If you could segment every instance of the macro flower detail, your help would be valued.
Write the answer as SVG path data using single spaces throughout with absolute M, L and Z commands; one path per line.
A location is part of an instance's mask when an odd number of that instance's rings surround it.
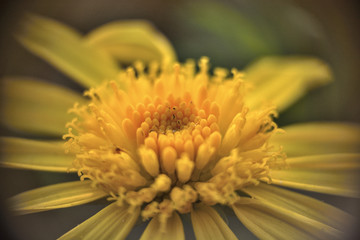
M 134 209 L 146 204 L 140 215 L 145 219 L 158 215 L 165 231 L 166 221 L 174 211 L 181 213 L 189 213 L 196 201 L 207 205 L 236 203 L 240 196 L 235 192 L 247 186 L 259 184 L 259 180 L 269 181 L 269 168 L 278 168 L 284 164 L 284 157 L 281 150 L 267 144 L 268 139 L 277 128 L 271 116 L 275 114 L 273 107 L 268 107 L 254 111 L 249 111 L 245 104 L 246 85 L 241 74 L 235 71 L 231 79 L 224 79 L 224 71 L 220 70 L 214 79 L 209 79 L 207 58 L 201 58 L 199 74 L 194 73 L 195 66 L 191 62 L 182 66 L 176 63 L 173 70 L 163 70 L 157 75 L 157 69 L 149 69 L 149 74 L 142 72 L 143 66 L 138 66 L 137 77 L 132 67 L 120 73 L 117 81 L 106 82 L 99 87 L 85 92 L 85 96 L 90 96 L 92 102 L 84 106 L 75 105 L 71 112 L 75 112 L 78 116 L 68 123 L 69 131 L 64 137 L 69 139 L 67 143 L 68 150 L 76 155 L 73 165 L 77 170 L 82 179 L 90 179 L 97 186 L 112 196 L 119 206 L 127 204 Z
M 65 141 L 32 140 L 12 137 L 2 137 L 2 150 L 4 154 L 1 164 L 6 167 L 49 171 L 78 173 L 80 180 L 47 186 L 21 193 L 9 199 L 15 212 L 23 214 L 75 206 L 106 197 L 109 205 L 87 220 L 63 235 L 60 239 L 125 239 L 138 220 L 150 221 L 140 239 L 185 239 L 182 215 L 189 214 L 196 239 L 236 239 L 242 236 L 236 236 L 213 206 L 229 206 L 242 223 L 260 239 L 286 239 L 290 235 L 297 239 L 340 239 L 353 219 L 348 213 L 313 198 L 274 185 L 350 197 L 359 197 L 357 174 L 359 159 L 360 127 L 336 123 L 318 123 L 300 124 L 280 129 L 274 121 L 278 114 L 311 88 L 325 84 L 331 79 L 329 68 L 317 59 L 301 57 L 274 57 L 264 58 L 242 71 L 217 68 L 210 74 L 209 58 L 203 56 L 196 65 L 192 59 L 182 64 L 175 62 L 176 55 L 165 38 L 144 22 L 112 23 L 99 28 L 84 37 L 65 26 L 52 20 L 30 15 L 23 30 L 18 36 L 19 41 L 36 54 L 44 58 L 87 88 L 82 96 L 68 89 L 32 79 L 5 79 L 6 99 L 4 124 L 26 132 L 62 137 Z M 127 63 L 138 60 L 128 67 L 118 68 L 115 60 Z M 61 42 L 49 32 L 61 37 Z M 37 121 L 27 122 L 34 116 Z M 48 99 L 40 97 L 46 92 Z M 30 103 L 31 110 L 24 110 Z M 47 113 L 52 108 L 53 116 Z

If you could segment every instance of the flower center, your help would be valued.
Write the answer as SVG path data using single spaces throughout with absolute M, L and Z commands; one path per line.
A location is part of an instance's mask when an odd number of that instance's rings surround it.
M 193 102 L 189 93 L 186 93 L 185 96 L 176 98 L 170 94 L 163 103 L 160 98 L 156 98 L 155 103 L 142 104 L 138 104 L 136 108 L 129 111 L 130 118 L 126 118 L 122 123 L 126 125 L 127 135 L 131 137 L 136 131 L 136 142 L 138 147 L 145 146 L 139 150 L 143 153 L 150 150 L 160 161 L 160 171 L 165 173 L 175 181 L 186 182 L 190 179 L 195 161 L 198 168 L 202 168 L 201 164 L 205 165 L 212 155 L 220 145 L 221 136 L 217 122 L 217 117 L 220 109 L 216 103 L 210 104 L 209 100 L 199 110 Z M 149 173 L 153 176 L 158 174 L 158 166 L 152 166 L 149 160 L 143 158 L 143 164 Z M 134 131 L 132 125 L 137 129 Z M 174 173 L 177 169 L 177 175 Z M 209 152 L 204 155 L 205 151 Z M 193 178 L 197 178 L 194 174 Z M 144 157 L 144 154 L 139 155 Z
M 150 66 L 148 73 L 144 73 L 143 67 L 137 67 L 137 76 L 132 68 L 120 72 L 117 79 L 85 92 L 90 99 L 89 104 L 84 106 L 75 105 L 70 111 L 79 116 L 68 123 L 69 133 L 63 136 L 68 139 L 68 151 L 76 155 L 73 164 L 78 171 L 81 180 L 88 179 L 93 180 L 93 185 L 109 193 L 109 200 L 116 200 L 119 205 L 128 204 L 131 209 L 143 206 L 142 215 L 145 219 L 159 214 L 161 222 L 165 224 L 172 211 L 183 213 L 189 212 L 194 202 L 199 201 L 209 205 L 218 204 L 232 204 L 239 199 L 238 191 L 247 186 L 256 184 L 261 180 L 268 180 L 269 169 L 275 166 L 282 156 L 280 152 L 267 143 L 270 136 L 277 128 L 272 119 L 274 112 L 272 107 L 254 110 L 249 110 L 246 106 L 245 96 L 248 90 L 247 85 L 237 71 L 233 71 L 233 77 L 226 80 L 226 72 L 221 69 L 215 70 L 215 76 L 209 77 L 207 59 L 203 58 L 199 65 L 200 71 L 196 74 L 194 65 L 190 63 L 183 65 L 175 64 L 172 70 L 165 67 L 158 74 L 158 69 Z

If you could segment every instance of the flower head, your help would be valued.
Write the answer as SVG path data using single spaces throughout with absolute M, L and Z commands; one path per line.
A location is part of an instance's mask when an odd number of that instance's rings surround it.
M 133 209 L 146 205 L 140 214 L 146 219 L 158 215 L 164 225 L 174 210 L 180 213 L 189 213 L 196 201 L 207 205 L 236 203 L 239 199 L 238 191 L 247 186 L 256 185 L 262 180 L 269 181 L 269 169 L 283 165 L 281 150 L 268 144 L 268 139 L 278 128 L 271 118 L 276 113 L 271 106 L 252 111 L 247 108 L 245 98 L 248 87 L 241 74 L 234 69 L 232 78 L 226 79 L 226 70 L 218 69 L 214 78 L 208 75 L 208 58 L 202 58 L 199 63 L 199 72 L 195 73 L 195 65 L 191 62 L 184 65 L 175 64 L 172 69 L 163 68 L 160 73 L 154 64 L 146 74 L 141 63 L 136 64 L 136 73 L 132 67 L 118 74 L 118 79 L 103 83 L 99 88 L 92 88 L 84 94 L 90 97 L 90 103 L 84 106 L 75 105 L 70 111 L 79 115 L 68 124 L 69 133 L 63 136 L 69 139 L 67 143 L 69 151 L 75 154 L 76 158 L 73 164 L 82 179 L 90 179 L 97 186 L 112 196 L 110 200 L 116 200 L 118 205 L 128 204 Z
M 241 222 L 260 238 L 287 238 L 289 233 L 299 239 L 326 238 L 340 238 L 345 230 L 344 223 L 352 219 L 349 214 L 310 197 L 270 185 L 273 184 L 331 194 L 359 197 L 353 169 L 359 167 L 359 127 L 339 124 L 318 124 L 300 125 L 286 128 L 286 135 L 274 122 L 278 109 L 282 110 L 302 95 L 309 88 L 329 81 L 329 69 L 318 60 L 306 58 L 265 58 L 246 70 L 244 74 L 235 69 L 230 72 L 221 68 L 214 69 L 214 74 L 209 73 L 209 60 L 205 56 L 199 60 L 198 70 L 192 60 L 184 64 L 172 63 L 175 55 L 161 37 L 146 25 L 111 24 L 97 30 L 84 39 L 58 23 L 37 17 L 31 17 L 19 39 L 24 45 L 88 87 L 83 98 L 67 90 L 30 80 L 8 80 L 4 86 L 8 89 L 16 88 L 15 95 L 10 91 L 5 109 L 11 109 L 5 121 L 8 125 L 30 132 L 62 133 L 62 120 L 66 120 L 68 132 L 63 135 L 64 143 L 3 137 L 4 166 L 30 169 L 78 173 L 81 181 L 62 183 L 33 190 L 17 195 L 11 199 L 15 210 L 23 214 L 78 205 L 106 197 L 110 205 L 64 235 L 62 239 L 86 238 L 123 239 L 128 235 L 138 218 L 151 219 L 141 239 L 173 238 L 184 239 L 184 231 L 180 215 L 190 213 L 196 239 L 237 239 L 212 205 L 230 206 Z M 165 55 L 162 65 L 155 61 L 145 64 L 139 60 L 127 68 L 115 68 L 114 59 L 133 60 L 134 56 L 122 55 L 116 50 L 126 49 L 123 35 L 136 34 L 134 38 L 143 48 L 149 46 L 138 38 L 145 35 L 155 48 L 148 48 L 151 57 Z M 57 99 L 50 102 L 26 91 L 26 87 L 42 93 L 50 91 Z M 31 100 L 35 103 L 42 102 L 30 112 L 16 112 Z M 29 123 L 17 116 L 31 117 L 41 112 L 38 123 Z M 46 32 L 54 31 L 65 40 L 61 43 Z M 52 116 L 45 111 L 53 108 L 58 115 Z M 77 53 L 90 54 L 85 56 L 67 52 L 68 47 Z M 18 99 L 18 90 L 25 87 L 22 98 Z M 67 108 L 73 118 L 60 112 Z M 104 69 L 95 64 L 100 59 Z M 54 119 L 55 124 L 48 124 L 48 119 Z M 95 67 L 86 69 L 84 63 Z M 142 51 L 132 50 L 136 56 Z M 69 43 L 78 47 L 72 49 Z

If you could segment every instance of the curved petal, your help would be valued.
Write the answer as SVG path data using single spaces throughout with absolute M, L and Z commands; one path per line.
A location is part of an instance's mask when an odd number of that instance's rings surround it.
M 328 66 L 318 59 L 307 57 L 272 57 L 265 57 L 255 62 L 245 69 L 247 79 L 255 85 L 255 89 L 248 94 L 247 103 L 251 109 L 255 109 L 259 107 L 263 104 L 269 101 L 276 106 L 279 111 L 282 111 L 288 107 L 304 95 L 309 89 L 324 85 L 331 81 L 332 77 Z
M 35 170 L 49 171 L 60 172 L 64 172 L 77 171 L 72 168 L 72 162 L 75 157 L 69 154 L 65 154 L 64 146 L 64 142 L 60 141 L 41 141 L 10 137 L 3 137 L 0 139 L 1 145 L 0 147 L 2 156 L 1 159 L 0 164 L 5 167 L 24 169 Z
M 89 45 L 101 50 L 123 62 L 132 63 L 137 60 L 149 61 L 154 60 L 161 61 L 163 60 L 168 61 L 172 61 L 176 60 L 176 54 L 170 42 L 148 22 L 137 20 L 131 21 L 119 21 L 110 23 L 102 26 L 89 33 L 85 38 L 85 42 Z
M 249 187 L 242 189 L 242 191 L 257 199 L 261 200 L 260 201 L 269 205 L 274 205 L 279 207 L 284 208 L 293 212 L 307 217 L 322 223 L 339 230 L 340 231 L 345 231 L 348 224 L 354 220 L 350 215 L 343 211 L 337 208 L 323 202 L 307 196 L 291 191 L 266 184 L 260 184 L 253 187 Z
M 43 58 L 78 82 L 86 87 L 96 86 L 105 79 L 115 77 L 118 71 L 115 61 L 105 54 L 83 43 L 81 36 L 74 30 L 58 22 L 47 18 L 29 14 L 22 22 L 22 27 L 17 35 L 18 40 L 28 49 L 35 54 Z
M 154 217 L 150 222 L 146 228 L 140 239 L 141 240 L 165 240 L 169 239 L 178 240 L 185 240 L 185 238 L 183 226 L 182 222 L 179 216 L 175 211 L 172 216 L 167 220 L 166 228 L 166 232 L 162 232 L 160 229 L 160 223 L 158 217 Z
M 104 197 L 108 194 L 98 189 L 96 189 L 91 187 L 91 181 L 74 181 L 47 186 L 35 189 L 21 193 L 9 199 L 9 201 L 12 205 L 13 209 L 19 214 L 25 214 L 38 212 L 56 209 L 61 208 L 65 208 L 79 205 L 84 204 Z
M 327 225 L 284 208 L 273 205 L 269 205 L 255 199 L 246 199 L 241 202 L 233 206 L 233 210 L 241 222 L 260 239 L 272 239 L 276 240 L 283 239 L 288 239 L 291 235 L 291 239 L 341 239 L 342 232 Z
M 85 100 L 82 97 L 71 90 L 58 86 L 29 78 L 9 78 L 11 77 L 3 79 L 3 115 L 1 120 L 4 125 L 26 132 L 47 135 L 60 136 L 66 132 L 65 124 L 72 118 L 66 111 L 73 106 L 75 102 L 81 102 Z
M 360 151 L 360 126 L 353 124 L 331 123 L 317 122 L 315 123 L 295 124 L 290 126 L 284 127 L 285 133 L 277 134 L 271 138 L 271 142 L 278 145 L 282 145 L 288 157 L 292 157 L 309 155 L 337 153 L 358 152 Z
M 72 239 L 77 239 L 90 240 L 94 239 L 101 240 L 113 239 L 116 240 L 125 239 L 133 227 L 139 217 L 140 209 L 136 208 L 134 212 L 129 213 L 129 208 L 126 206 L 120 207 L 115 203 L 113 203 L 108 206 L 93 216 L 82 223 L 65 234 L 59 238 L 59 240 Z
M 286 159 L 289 166 L 289 169 L 275 170 L 270 170 L 270 176 L 273 184 L 322 193 L 353 197 L 360 197 L 360 183 L 359 179 L 360 159 L 360 154 L 330 154 L 328 155 L 320 155 L 292 158 Z
M 237 239 L 236 237 L 217 212 L 211 207 L 203 205 L 198 205 L 191 213 L 191 219 L 196 239 L 220 240 L 222 239 L 225 240 L 233 239 Z

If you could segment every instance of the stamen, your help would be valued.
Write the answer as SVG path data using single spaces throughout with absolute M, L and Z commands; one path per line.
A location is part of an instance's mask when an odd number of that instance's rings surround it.
M 176 168 L 177 176 L 180 182 L 184 183 L 190 180 L 194 166 L 194 162 L 189 159 L 190 158 L 185 155 L 183 155 L 180 159 L 176 161 Z
M 169 146 L 166 146 L 162 151 L 161 155 L 162 165 L 167 173 L 171 175 L 173 175 L 175 171 L 175 161 L 177 157 L 177 155 L 176 151 L 173 147 Z
M 159 162 L 157 156 L 157 155 L 153 150 L 143 147 L 139 149 L 139 154 L 141 158 L 141 162 L 146 171 L 152 176 L 155 177 L 159 174 Z

